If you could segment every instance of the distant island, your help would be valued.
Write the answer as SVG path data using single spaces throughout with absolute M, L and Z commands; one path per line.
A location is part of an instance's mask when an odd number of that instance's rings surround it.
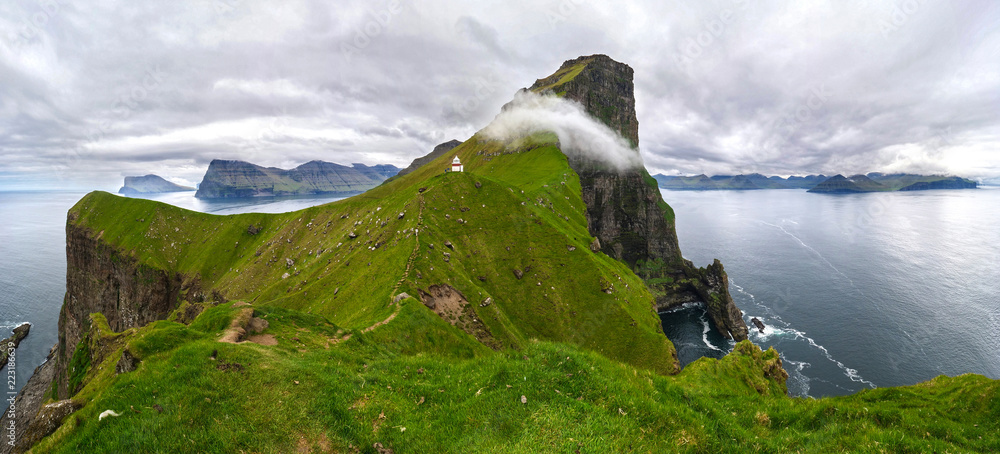
M 202 199 L 225 198 L 235 198 L 358 193 L 374 188 L 387 179 L 397 174 L 400 169 L 392 165 L 380 165 L 370 166 L 356 163 L 351 167 L 317 160 L 308 162 L 290 170 L 260 166 L 243 161 L 229 160 L 212 160 L 195 196 Z
M 195 188 L 176 184 L 166 180 L 159 176 L 152 174 L 142 176 L 127 176 L 124 181 L 124 185 L 118 192 L 124 195 L 157 194 L 160 193 L 195 191 Z
M 668 176 L 660 174 L 654 175 L 660 189 L 681 190 L 745 190 L 768 189 L 810 189 L 829 178 L 824 175 L 792 176 L 785 178 L 777 176 L 770 177 L 757 173 L 747 175 L 719 175 L 710 177 L 704 174 L 693 176 Z
M 889 174 L 874 172 L 865 175 L 844 176 L 838 174 L 830 178 L 824 175 L 792 176 L 786 178 L 777 176 L 767 176 L 757 173 L 749 174 L 708 176 L 703 174 L 694 176 L 669 176 L 658 174 L 653 176 L 657 181 L 660 189 L 679 190 L 750 190 L 773 189 L 806 189 L 814 193 L 851 193 L 945 189 L 973 189 L 979 187 L 977 182 L 962 177 L 935 175 L 929 176 L 903 173 Z
M 870 173 L 866 175 L 854 175 L 848 178 L 838 174 L 821 183 L 807 192 L 816 193 L 840 194 L 853 193 L 901 191 L 910 191 L 944 189 L 974 189 L 978 187 L 978 183 L 972 180 L 954 176 L 928 176 L 909 174 L 892 174 Z

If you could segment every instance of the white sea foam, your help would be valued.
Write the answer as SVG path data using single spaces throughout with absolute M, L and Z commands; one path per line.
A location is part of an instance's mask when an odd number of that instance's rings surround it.
M 703 327 L 702 333 L 702 337 L 703 343 L 711 349 L 717 351 L 724 351 L 717 347 L 710 342 L 708 338 L 708 334 L 711 328 L 708 321 L 702 313 L 701 319 Z

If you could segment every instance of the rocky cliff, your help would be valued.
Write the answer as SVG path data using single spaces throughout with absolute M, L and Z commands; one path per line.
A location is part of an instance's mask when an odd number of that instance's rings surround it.
M 642 276 L 657 297 L 657 306 L 663 310 L 691 300 L 704 302 L 718 331 L 725 337 L 740 340 L 747 339 L 747 328 L 741 313 L 728 293 L 728 281 L 721 263 L 702 269 L 695 268 L 691 262 L 683 260 L 675 231 L 673 210 L 663 201 L 655 180 L 643 168 L 615 171 L 575 155 L 568 155 L 570 166 L 579 174 L 589 231 L 600 243 L 593 246 L 626 263 Z M 590 115 L 602 121 L 631 143 L 638 154 L 638 121 L 636 116 L 632 68 L 605 55 L 594 55 L 567 61 L 553 75 L 536 81 L 529 90 L 544 93 L 553 93 L 580 103 Z
M 120 194 L 129 195 L 162 193 L 175 192 L 194 191 L 195 188 L 175 184 L 156 175 L 151 174 L 143 176 L 127 176 L 124 181 L 124 185 L 119 191 Z
M 366 166 L 362 164 L 355 164 L 349 167 L 322 161 L 312 161 L 290 170 L 263 167 L 242 161 L 220 160 L 212 160 L 196 194 L 197 198 L 235 198 L 331 194 L 349 194 L 362 192 L 377 186 L 400 170 L 390 165 Z

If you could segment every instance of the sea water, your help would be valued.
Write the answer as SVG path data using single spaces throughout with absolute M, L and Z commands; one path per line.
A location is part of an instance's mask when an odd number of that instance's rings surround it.
M 1000 189 L 975 189 L 842 195 L 813 194 L 800 190 L 721 191 L 662 191 L 663 197 L 675 209 L 680 245 L 685 257 L 704 267 L 716 257 L 723 262 L 730 280 L 730 291 L 751 329 L 750 340 L 766 349 L 772 345 L 780 352 L 789 375 L 788 385 L 791 395 L 816 397 L 849 394 L 865 388 L 908 385 L 943 375 L 974 373 L 1000 379 L 1000 195 Z M 704 356 L 718 358 L 731 351 L 733 344 L 716 333 L 700 305 L 691 305 L 661 315 L 665 331 L 676 346 L 683 365 Z M 762 334 L 749 323 L 754 316 L 767 325 Z

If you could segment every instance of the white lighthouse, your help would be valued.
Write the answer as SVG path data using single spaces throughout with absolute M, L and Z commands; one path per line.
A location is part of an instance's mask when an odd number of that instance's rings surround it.
M 464 166 L 462 165 L 458 156 L 455 156 L 452 162 L 451 169 L 452 172 L 463 172 L 464 168 Z

